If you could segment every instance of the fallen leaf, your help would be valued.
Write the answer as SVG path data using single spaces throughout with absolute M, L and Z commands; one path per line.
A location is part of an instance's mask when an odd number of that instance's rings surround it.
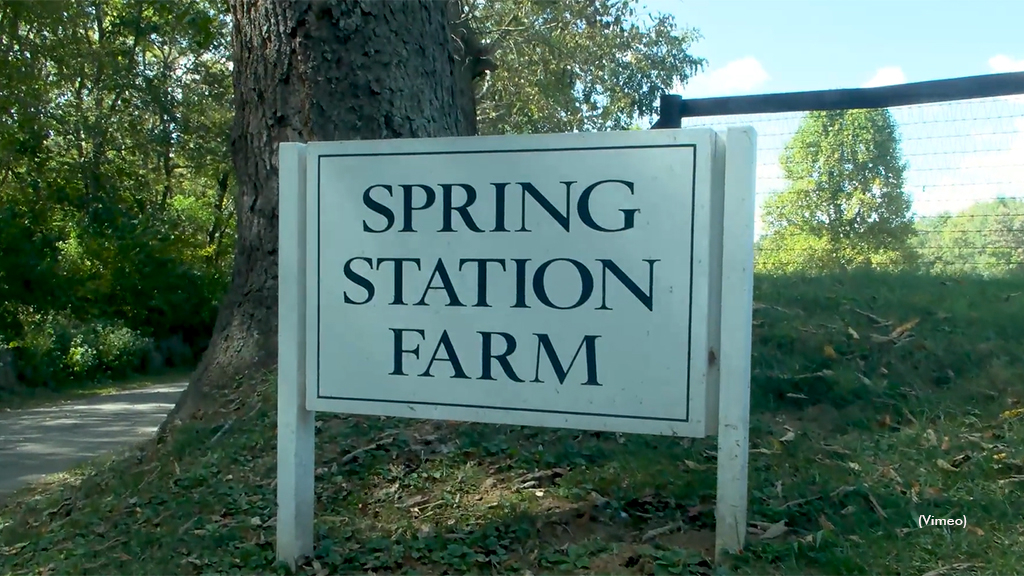
M 402 508 L 409 508 L 425 502 L 430 498 L 425 495 L 416 495 L 408 498 L 398 504 L 397 507 Z
M 940 470 L 955 472 L 958 471 L 957 469 L 942 459 L 938 459 L 936 463 Z
M 671 524 L 654 529 L 649 531 L 642 536 L 642 541 L 647 541 L 656 537 L 662 535 L 675 531 L 684 526 L 683 522 L 676 522 Z
M 824 514 L 820 514 L 818 519 L 821 526 L 823 530 L 834 530 L 834 525 L 829 522 L 825 517 Z
M 784 520 L 770 526 L 761 537 L 761 539 L 766 540 L 777 538 L 788 531 L 788 528 L 785 524 Z
M 1002 419 L 1013 419 L 1019 417 L 1024 414 L 1024 408 L 1017 408 L 1015 409 L 1009 410 L 1002 413 L 1001 416 Z
M 856 309 L 853 310 L 865 316 L 880 326 L 887 325 L 891 325 L 891 322 L 890 322 L 870 313 Z
M 826 358 L 832 359 L 836 359 L 838 356 L 834 349 L 831 345 L 825 345 L 824 348 L 824 354 Z
M 816 500 L 823 496 L 820 495 L 810 497 L 788 502 L 781 506 L 780 509 L 784 509 L 788 508 L 792 506 L 796 506 L 804 503 Z
M 836 498 L 852 491 L 856 489 L 851 486 L 843 486 L 833 491 L 830 495 L 832 498 Z
M 975 526 L 968 526 L 968 528 L 967 529 L 973 533 L 978 536 L 982 536 L 986 533 L 983 530 Z
M 950 440 L 948 436 L 945 436 L 943 440 L 942 447 L 941 445 L 941 450 L 945 451 L 949 449 L 950 447 Z
M 858 334 L 851 328 L 853 327 L 848 327 L 847 329 L 849 334 L 851 335 L 853 339 L 858 339 L 860 338 Z
M 904 414 L 905 416 L 912 424 L 917 425 L 918 423 L 917 419 L 905 408 L 904 409 Z
M 880 469 L 879 472 L 880 475 L 888 479 L 892 480 L 898 484 L 901 483 L 901 478 L 891 466 L 885 466 Z
M 972 563 L 960 563 L 941 567 L 923 574 L 922 576 L 939 576 L 948 572 L 956 572 L 965 570 L 974 566 Z
M 875 499 L 869 492 L 866 495 L 873 509 L 879 517 L 883 519 L 887 518 L 887 515 Z
M 788 431 L 783 437 L 778 440 L 783 443 L 792 441 L 795 437 L 795 433 L 792 431 Z
M 791 377 L 795 380 L 800 380 L 812 378 L 825 378 L 833 376 L 834 372 L 830 370 L 823 370 L 813 373 L 803 374 Z
M 940 488 L 934 487 L 929 487 L 924 490 L 926 495 L 932 498 L 937 498 L 942 496 L 942 492 Z
M 967 453 L 962 453 L 954 458 L 951 462 L 952 466 L 958 469 L 972 458 L 971 454 Z
M 890 338 L 899 338 L 907 333 L 911 329 L 919 323 L 920 319 L 916 318 L 898 327 L 890 334 Z
M 937 446 L 938 441 L 935 432 L 931 429 L 927 429 L 925 433 L 925 447 Z

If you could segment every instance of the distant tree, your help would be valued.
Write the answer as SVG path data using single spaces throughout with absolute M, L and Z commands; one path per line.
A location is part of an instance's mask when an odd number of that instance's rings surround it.
M 921 219 L 917 224 L 919 233 L 913 245 L 920 253 L 921 264 L 926 270 L 937 274 L 997 276 L 1024 272 L 1024 201 L 1017 199 L 999 199 L 994 201 L 978 203 L 957 214 L 947 214 Z
M 858 267 L 895 268 L 909 264 L 915 255 L 908 245 L 916 232 L 910 213 L 911 200 L 904 190 L 905 164 L 902 157 L 896 123 L 887 109 L 812 112 L 807 115 L 780 157 L 781 168 L 789 184 L 786 189 L 766 200 L 763 209 L 764 237 L 758 251 L 758 268 L 767 272 L 828 272 Z

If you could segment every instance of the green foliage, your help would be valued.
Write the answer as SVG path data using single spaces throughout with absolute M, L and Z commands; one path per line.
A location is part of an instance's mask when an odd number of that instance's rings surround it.
M 914 235 L 910 198 L 903 189 L 906 166 L 902 159 L 896 123 L 887 109 L 812 112 L 807 115 L 780 157 L 780 164 L 789 186 L 766 201 L 763 208 L 765 233 L 758 250 L 758 269 L 771 273 L 804 272 L 826 272 L 856 268 L 897 269 L 914 261 L 909 244 Z
M 9 344 L 14 352 L 14 364 L 21 381 L 29 387 L 53 386 L 71 380 L 93 380 L 99 378 L 123 378 L 132 372 L 144 369 L 154 346 L 152 340 L 119 323 L 98 322 L 82 323 L 67 313 L 47 311 L 40 314 L 26 307 L 22 309 L 19 316 L 22 338 Z
M 121 370 L 133 362 L 105 359 L 96 339 L 106 326 L 118 326 L 159 343 L 156 354 L 177 364 L 201 351 L 212 328 L 218 303 L 228 284 L 234 240 L 234 183 L 228 150 L 231 117 L 230 32 L 224 4 L 216 0 L 149 2 L 142 0 L 101 0 L 90 2 L 54 1 L 39 3 L 0 1 L 0 156 L 0 334 L 0 342 L 20 341 L 27 384 Z M 651 115 L 661 92 L 686 79 L 704 63 L 687 52 L 697 33 L 677 27 L 671 16 L 656 16 L 646 23 L 636 23 L 636 0 L 504 1 L 466 3 L 476 27 L 486 33 L 499 49 L 500 70 L 481 86 L 480 116 L 483 133 L 538 132 L 637 128 L 637 119 Z M 25 323 L 23 310 L 52 320 Z
M 647 19 L 637 16 L 637 0 L 465 0 L 473 24 L 497 50 L 498 69 L 481 83 L 477 109 L 481 134 L 544 133 L 629 129 L 637 120 L 654 114 L 661 94 L 670 91 L 674 84 L 684 82 L 703 66 L 704 60 L 690 55 L 688 51 L 698 35 L 695 30 L 678 27 L 672 15 L 658 14 Z
M 234 237 L 233 184 L 227 150 L 232 112 L 227 22 L 220 2 L 209 0 L 152 3 L 138 0 L 103 0 L 96 2 L 0 2 L 0 110 L 0 216 L 0 342 L 12 340 L 42 346 L 25 361 L 30 383 L 138 368 L 138 354 L 126 352 L 141 335 L 160 340 L 180 333 L 197 349 L 211 330 L 218 302 L 228 283 Z M 23 322 L 19 310 L 53 319 L 51 330 Z M 77 322 L 69 343 L 59 339 L 57 325 Z M 61 345 L 43 345 L 52 330 Z
M 922 219 L 917 223 L 919 232 L 914 245 L 922 253 L 921 264 L 924 269 L 938 274 L 957 275 L 971 274 L 991 277 L 1024 273 L 1024 201 L 1017 199 L 1001 199 L 993 201 L 978 203 L 957 214 L 948 214 Z
M 954 282 L 921 275 L 874 272 L 785 278 L 757 276 L 755 286 L 749 533 L 744 553 L 712 568 L 716 472 L 714 438 L 696 440 L 551 429 L 317 414 L 316 553 L 297 573 L 708 574 L 923 574 L 944 566 L 972 563 L 978 575 L 1016 574 L 1024 547 L 1019 535 L 1024 467 L 1024 419 L 1020 387 L 1024 278 Z M 219 401 L 225 409 L 174 429 L 166 441 L 74 471 L 57 484 L 12 495 L 0 512 L 0 573 L 220 574 L 287 573 L 274 559 L 275 470 L 275 389 L 272 375 L 242 382 Z M 967 518 L 969 528 L 917 527 L 919 514 Z M 771 525 L 786 527 L 776 538 L 763 537 Z

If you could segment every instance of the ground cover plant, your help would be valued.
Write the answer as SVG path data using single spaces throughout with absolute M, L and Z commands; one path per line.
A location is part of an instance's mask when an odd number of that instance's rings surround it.
M 758 276 L 755 295 L 749 534 L 746 550 L 715 567 L 710 557 L 714 542 L 715 447 L 713 439 L 695 440 L 381 418 L 320 415 L 317 426 L 317 556 L 298 568 L 300 574 L 370 573 L 819 574 L 1014 574 L 1024 551 L 1022 484 L 1024 480 L 1024 354 L 1024 279 L 980 280 L 864 272 L 808 278 Z M 172 429 L 166 438 L 86 466 L 11 496 L 0 511 L 0 571 L 6 574 L 123 574 L 288 573 L 274 562 L 275 467 L 275 396 L 273 373 L 243 377 L 198 418 Z M 919 516 L 966 519 L 966 526 L 918 526 Z

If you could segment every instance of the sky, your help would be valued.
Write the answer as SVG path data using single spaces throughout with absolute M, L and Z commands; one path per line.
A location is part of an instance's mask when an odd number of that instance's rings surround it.
M 691 54 L 707 59 L 706 69 L 673 91 L 688 98 L 877 86 L 1001 72 L 1024 71 L 1024 0 L 975 0 L 971 2 L 934 0 L 639 0 L 641 12 L 670 13 L 680 26 L 696 28 L 702 37 L 691 47 Z M 918 216 L 960 210 L 974 202 L 1001 196 L 1024 197 L 1024 96 L 907 107 L 891 110 L 900 126 L 904 155 L 909 164 L 906 189 L 911 194 Z M 684 119 L 684 126 L 712 125 L 717 128 L 739 124 L 753 125 L 759 134 L 758 199 L 784 185 L 776 156 L 799 124 L 800 114 Z

